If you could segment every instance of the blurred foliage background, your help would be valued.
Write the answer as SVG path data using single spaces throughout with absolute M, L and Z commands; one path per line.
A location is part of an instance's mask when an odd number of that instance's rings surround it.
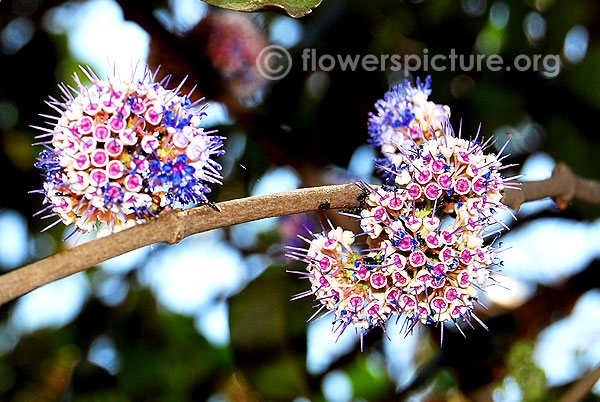
M 484 136 L 497 135 L 502 145 L 509 132 L 514 135 L 509 162 L 521 165 L 509 173 L 526 173 L 525 180 L 548 178 L 555 161 L 566 161 L 579 176 L 599 178 L 597 120 L 600 109 L 600 4 L 591 0 L 499 0 L 327 1 L 299 21 L 273 13 L 226 14 L 197 0 L 104 0 L 72 1 L 6 0 L 0 3 L 0 63 L 4 75 L 0 87 L 0 165 L 3 188 L 0 203 L 0 268 L 6 271 L 73 246 L 62 226 L 39 233 L 49 223 L 31 215 L 41 208 L 41 196 L 28 194 L 43 182 L 33 163 L 39 148 L 31 146 L 40 114 L 51 112 L 43 103 L 49 94 L 58 97 L 57 81 L 68 82 L 79 64 L 88 64 L 104 75 L 111 70 L 107 59 L 127 76 L 138 60 L 199 85 L 196 94 L 206 96 L 211 105 L 205 124 L 227 136 L 223 187 L 214 189 L 212 200 L 217 201 L 307 186 L 347 182 L 359 177 L 374 183 L 372 158 L 376 155 L 366 144 L 366 122 L 376 100 L 408 74 L 402 71 L 302 71 L 302 50 L 316 48 L 316 54 L 450 54 L 500 54 L 507 62 L 520 55 L 560 55 L 560 68 L 556 77 L 543 69 L 524 71 L 417 71 L 414 76 L 433 77 L 433 102 L 451 105 L 453 125 L 470 137 L 481 123 Z M 449 327 L 441 349 L 438 334 L 424 328 L 405 338 L 394 321 L 388 326 L 389 341 L 379 329 L 368 334 L 362 354 L 355 334 L 348 330 L 336 343 L 327 318 L 307 325 L 312 300 L 289 302 L 290 296 L 308 287 L 284 270 L 304 268 L 283 258 L 283 245 L 294 243 L 304 224 L 314 228 L 323 216 L 294 216 L 251 223 L 194 236 L 175 246 L 156 245 L 121 256 L 92 269 L 44 287 L 0 308 L 0 399 L 17 401 L 68 400 L 346 401 L 440 400 L 557 401 L 571 385 L 600 363 L 600 298 L 599 285 L 600 225 L 597 207 L 577 204 L 560 213 L 549 199 L 524 205 L 516 221 L 506 215 L 511 231 L 502 238 L 511 249 L 504 253 L 506 274 L 482 296 L 490 311 L 480 311 L 491 331 L 468 330 L 466 340 Z M 269 42 L 288 48 L 294 62 L 286 78 L 269 83 L 253 69 L 255 55 Z M 599 384 L 585 400 L 600 400 Z

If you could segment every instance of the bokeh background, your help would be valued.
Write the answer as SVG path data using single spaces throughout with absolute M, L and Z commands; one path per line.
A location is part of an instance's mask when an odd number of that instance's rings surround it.
M 314 47 L 319 54 L 432 54 L 500 53 L 507 61 L 520 54 L 561 54 L 560 74 L 551 78 L 543 71 L 417 72 L 434 78 L 432 100 L 452 107 L 452 123 L 469 137 L 481 123 L 483 136 L 497 135 L 501 146 L 510 131 L 513 135 L 508 163 L 520 164 L 511 173 L 525 173 L 524 181 L 548 178 L 556 161 L 564 161 L 582 176 L 600 179 L 598 120 L 600 109 L 600 5 L 592 0 L 483 0 L 363 1 L 329 0 L 298 21 L 275 13 L 224 13 L 198 0 L 101 0 L 73 1 L 5 0 L 0 3 L 0 180 L 0 269 L 6 271 L 74 246 L 75 239 L 61 240 L 70 230 L 60 226 L 40 232 L 49 222 L 31 216 L 41 207 L 41 195 L 27 193 L 41 187 L 42 179 L 32 164 L 40 148 L 31 146 L 40 114 L 52 112 L 43 102 L 49 94 L 58 97 L 57 81 L 72 83 L 70 77 L 80 64 L 90 65 L 102 76 L 116 69 L 128 77 L 136 63 L 158 65 L 179 79 L 188 74 L 211 105 L 203 123 L 228 137 L 223 164 L 224 185 L 210 195 L 216 201 L 316 185 L 348 182 L 358 178 L 377 183 L 372 161 L 376 154 L 366 143 L 368 112 L 390 86 L 404 79 L 403 72 L 301 71 L 301 49 Z M 370 332 L 361 354 L 354 331 L 348 330 L 336 341 L 328 318 L 307 324 L 312 312 L 311 300 L 289 302 L 290 296 L 308 287 L 284 269 L 303 269 L 285 258 L 283 249 L 305 225 L 315 228 L 323 215 L 300 215 L 249 223 L 193 236 L 174 246 L 153 245 L 107 261 L 94 268 L 43 287 L 0 308 L 0 400 L 30 401 L 53 400 L 278 401 L 442 400 L 557 401 L 573 383 L 600 364 L 600 208 L 576 203 L 559 212 L 550 199 L 525 204 L 515 220 L 508 213 L 504 217 L 512 229 L 501 238 L 507 247 L 503 276 L 481 296 L 490 309 L 478 312 L 491 330 L 467 329 L 467 340 L 448 327 L 441 349 L 438 334 L 425 327 L 405 337 L 393 320 L 388 328 L 389 341 L 379 329 Z M 268 42 L 286 47 L 295 61 L 288 77 L 268 83 L 254 69 L 254 56 Z M 586 400 L 600 400 L 599 383 Z

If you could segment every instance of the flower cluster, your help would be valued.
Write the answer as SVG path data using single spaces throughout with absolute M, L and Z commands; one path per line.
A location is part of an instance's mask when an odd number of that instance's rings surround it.
M 168 78 L 155 83 L 156 73 L 152 74 L 147 70 L 141 80 L 123 81 L 115 77 L 102 81 L 89 69 L 81 69 L 93 84 L 90 88 L 84 86 L 75 73 L 76 89 L 59 84 L 64 95 L 63 102 L 52 98 L 48 104 L 58 112 L 58 116 L 41 115 L 49 119 L 49 128 L 38 127 L 49 140 L 37 143 L 45 148 L 40 154 L 36 167 L 44 169 L 46 180 L 42 191 L 49 205 L 40 212 L 51 210 L 49 216 L 57 215 L 61 218 L 51 226 L 61 221 L 68 225 L 74 223 L 76 230 L 83 232 L 100 229 L 100 235 L 119 230 L 149 218 L 166 206 L 178 207 L 207 201 L 206 194 L 210 192 L 209 183 L 219 183 L 221 166 L 211 158 L 223 154 L 221 138 L 199 127 L 207 105 L 203 105 L 199 110 L 194 107 L 204 101 L 191 102 L 190 95 L 179 95 L 180 86 L 171 90 L 166 89 Z
M 371 145 L 380 148 L 384 156 L 384 160 L 378 161 L 386 165 L 397 166 L 402 162 L 403 156 L 401 152 L 402 148 L 420 144 L 425 140 L 439 137 L 447 126 L 450 116 L 450 110 L 448 106 L 436 104 L 428 100 L 431 90 L 431 80 L 429 76 L 423 84 L 419 78 L 414 87 L 408 79 L 405 83 L 394 86 L 390 91 L 386 93 L 383 99 L 378 100 L 375 106 L 377 113 L 370 113 L 368 124 Z
M 504 167 L 501 162 L 503 149 L 497 154 L 485 154 L 489 142 L 457 138 L 449 125 L 429 132 L 436 133 L 429 138 L 420 131 L 419 140 L 398 147 L 399 158 L 393 156 L 393 168 L 384 166 L 391 185 L 372 187 L 367 185 L 368 195 L 359 214 L 352 214 L 360 223 L 363 233 L 358 235 L 338 228 L 312 235 L 313 239 L 304 239 L 309 245 L 308 249 L 290 248 L 289 257 L 308 263 L 307 272 L 302 273 L 311 283 L 311 289 L 299 296 L 315 295 L 322 308 L 334 313 L 334 330 L 341 332 L 351 324 L 362 334 L 371 327 L 385 325 L 392 315 L 404 315 L 406 331 L 410 332 L 417 323 L 434 324 L 453 322 L 461 332 L 460 320 L 472 325 L 473 319 L 483 324 L 474 313 L 474 304 L 478 302 L 477 291 L 501 263 L 496 256 L 499 247 L 493 242 L 505 225 L 496 218 L 497 210 L 508 208 L 501 203 L 503 189 L 515 186 L 511 181 L 516 178 L 503 178 L 500 172 Z M 428 91 L 429 82 L 424 86 L 418 83 L 416 88 L 405 86 L 408 99 L 413 99 Z M 388 104 L 406 105 L 407 100 L 386 98 Z M 366 235 L 365 246 L 356 247 L 355 238 Z M 398 117 L 407 109 L 396 110 Z M 392 109 L 386 115 L 393 116 Z
M 391 310 L 385 304 L 387 285 L 387 278 L 382 272 L 374 269 L 379 266 L 378 257 L 371 255 L 367 256 L 356 252 L 351 248 L 356 238 L 353 232 L 338 227 L 334 229 L 332 225 L 331 231 L 313 234 L 313 240 L 303 239 L 309 243 L 308 250 L 291 247 L 288 256 L 309 263 L 307 273 L 300 273 L 310 279 L 311 285 L 311 290 L 296 296 L 299 297 L 314 294 L 323 306 L 316 312 L 315 316 L 324 308 L 335 311 L 335 322 L 339 322 L 340 333 L 351 323 L 360 328 L 366 328 L 384 323 Z

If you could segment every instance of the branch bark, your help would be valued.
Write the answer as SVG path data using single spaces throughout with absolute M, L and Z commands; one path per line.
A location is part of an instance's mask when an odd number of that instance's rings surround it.
M 567 208 L 568 204 L 571 200 L 577 200 L 592 204 L 600 204 L 600 182 L 594 180 L 582 178 L 575 175 L 571 169 L 564 163 L 558 163 L 553 170 L 552 175 L 548 180 L 538 181 L 522 182 L 522 191 L 506 191 L 504 196 L 503 203 L 513 209 L 518 211 L 524 202 L 537 200 L 550 197 L 556 202 L 559 209 L 563 210 Z
M 220 211 L 204 206 L 182 211 L 176 210 L 165 211 L 157 218 L 148 222 L 94 241 L 89 242 L 14 270 L 0 276 L 0 306 L 37 288 L 51 282 L 87 269 L 109 259 L 141 247 L 162 242 L 174 244 L 191 235 L 218 228 L 266 218 L 327 209 L 353 209 L 359 207 L 365 192 L 364 187 L 357 183 L 350 184 L 315 187 L 227 201 L 217 204 Z M 595 181 L 578 177 L 565 164 L 557 164 L 551 178 L 543 181 L 523 182 L 521 190 L 506 190 L 503 201 L 507 205 L 517 211 L 524 202 L 552 197 L 561 209 L 565 209 L 569 201 L 574 199 L 600 205 L 600 183 Z
M 363 187 L 356 183 L 308 188 L 273 194 L 244 198 L 218 203 L 219 212 L 207 205 L 182 211 L 178 210 L 163 211 L 157 218 L 148 222 L 78 246 L 9 272 L 0 276 L 0 306 L 41 286 L 84 270 L 116 256 L 141 247 L 160 242 L 174 244 L 191 235 L 218 228 L 266 218 L 326 209 L 352 209 L 358 207 L 365 191 Z

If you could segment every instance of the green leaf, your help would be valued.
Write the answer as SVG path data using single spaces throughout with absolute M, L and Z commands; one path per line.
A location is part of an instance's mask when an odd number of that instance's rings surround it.
M 231 10 L 248 12 L 265 11 L 273 11 L 284 12 L 288 15 L 294 18 L 299 18 L 309 13 L 320 4 L 322 0 L 202 0 L 207 3 L 215 6 Z

